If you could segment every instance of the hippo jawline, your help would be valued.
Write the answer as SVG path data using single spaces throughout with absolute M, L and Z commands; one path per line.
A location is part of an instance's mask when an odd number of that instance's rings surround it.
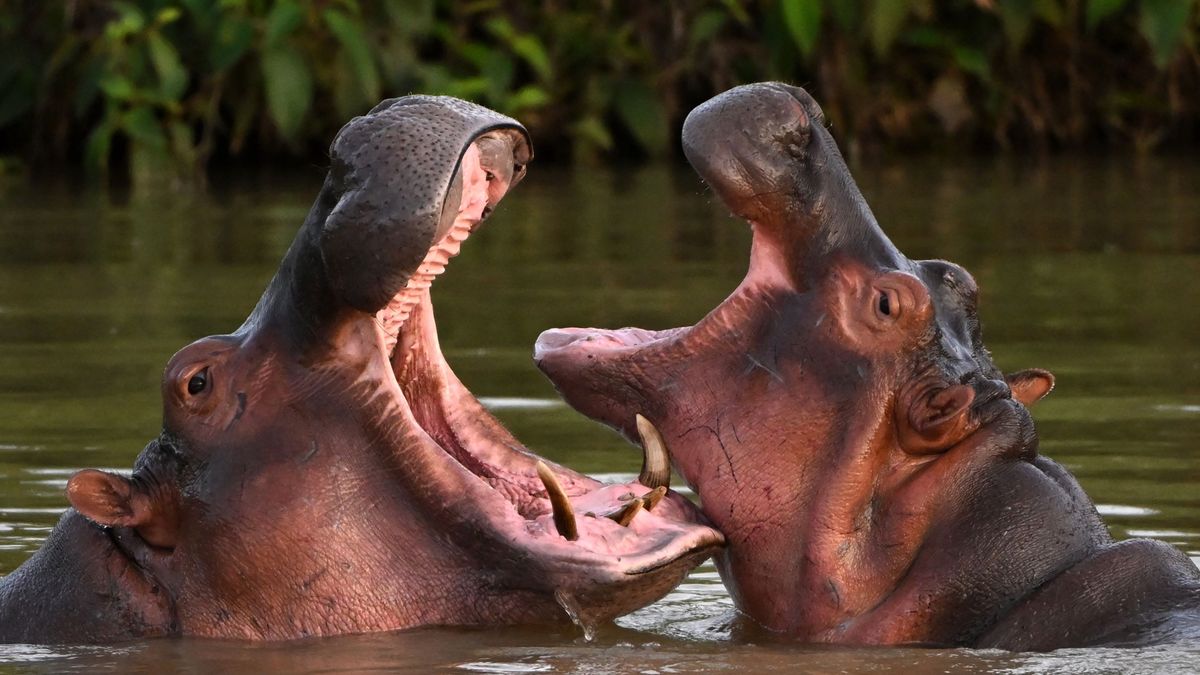
M 405 462 L 414 437 L 429 460 L 425 466 L 441 487 L 460 494 L 439 494 L 443 508 L 468 508 L 456 514 L 459 518 L 481 518 L 503 544 L 523 549 L 552 576 L 561 563 L 586 565 L 592 579 L 603 578 L 615 581 L 662 570 L 663 583 L 654 584 L 661 594 L 667 592 L 683 575 L 724 543 L 724 536 L 708 525 L 699 510 L 682 496 L 636 482 L 610 485 L 543 459 L 528 450 L 495 419 L 458 379 L 444 359 L 438 341 L 429 288 L 476 227 L 457 223 L 432 247 L 405 287 L 375 317 L 376 346 L 391 365 L 391 377 L 381 378 L 380 387 L 387 391 L 393 419 L 399 420 Z M 632 520 L 619 518 L 634 501 L 644 502 Z M 610 611 L 614 615 L 637 608 L 643 603 Z M 552 499 L 555 492 L 566 498 Z

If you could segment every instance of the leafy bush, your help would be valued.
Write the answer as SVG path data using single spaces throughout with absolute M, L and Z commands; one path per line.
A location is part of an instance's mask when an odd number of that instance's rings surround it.
M 608 154 L 661 155 L 671 151 L 677 126 L 690 107 L 719 91 L 742 82 L 779 78 L 811 87 L 841 137 L 862 144 L 1068 147 L 1102 143 L 1150 149 L 1167 138 L 1194 143 L 1200 117 L 1200 0 L 685 0 L 667 3 L 630 0 L 540 0 L 518 3 L 488 0 L 120 0 L 18 1 L 0 7 L 0 152 L 23 154 L 34 161 L 69 159 L 98 170 L 143 158 L 187 172 L 205 167 L 213 156 L 307 156 L 319 153 L 342 123 L 383 97 L 419 91 L 461 96 L 519 117 L 534 130 L 541 153 L 586 159 Z

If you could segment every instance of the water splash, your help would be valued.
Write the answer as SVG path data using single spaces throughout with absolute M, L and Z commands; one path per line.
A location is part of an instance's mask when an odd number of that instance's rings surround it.
M 585 641 L 590 642 L 594 641 L 597 629 L 596 625 L 585 616 L 581 607 L 571 595 L 562 589 L 557 589 L 554 594 L 556 600 L 573 623 L 582 629 Z

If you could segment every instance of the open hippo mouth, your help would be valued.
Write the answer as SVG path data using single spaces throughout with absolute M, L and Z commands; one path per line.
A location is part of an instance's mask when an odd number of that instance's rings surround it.
M 363 246 L 387 246 L 390 242 L 351 241 L 336 221 L 343 206 L 334 207 L 325 227 L 322 254 L 334 290 L 374 321 L 352 319 L 331 339 L 354 351 L 369 350 L 361 393 L 396 461 L 401 463 L 400 480 L 428 517 L 440 523 L 456 545 L 484 561 L 506 560 L 491 574 L 505 578 L 495 586 L 525 586 L 537 592 L 551 591 L 558 603 L 593 620 L 605 620 L 644 606 L 672 589 L 686 573 L 724 543 L 723 535 L 707 525 L 704 516 L 685 498 L 669 490 L 670 461 L 655 429 L 646 427 L 646 468 L 636 482 L 609 485 L 538 457 L 508 433 L 456 377 L 440 351 L 429 288 L 508 189 L 521 178 L 530 153 L 523 130 L 502 127 L 475 134 L 462 154 L 430 244 L 416 263 L 411 252 L 399 267 L 394 262 L 370 275 L 361 275 L 349 260 L 372 259 Z M 341 179 L 340 191 L 357 199 L 365 192 L 353 170 Z M 514 580 L 498 569 L 520 559 Z M 383 298 L 373 285 L 400 289 Z M 402 244 L 411 247 L 411 231 Z M 372 164 L 356 156 L 358 165 Z
M 471 493 L 474 507 L 486 512 L 490 525 L 515 541 L 522 541 L 546 559 L 579 562 L 620 575 L 640 575 L 674 565 L 688 570 L 724 542 L 721 534 L 703 524 L 704 518 L 690 502 L 668 488 L 669 466 L 665 448 L 652 427 L 644 430 L 645 467 L 637 482 L 606 484 L 578 472 L 544 460 L 525 448 L 490 414 L 453 373 L 440 351 L 429 288 L 477 226 L 461 218 L 430 250 L 410 282 L 376 316 L 378 347 L 393 367 L 394 402 L 409 433 L 437 447 L 438 471 L 455 475 Z

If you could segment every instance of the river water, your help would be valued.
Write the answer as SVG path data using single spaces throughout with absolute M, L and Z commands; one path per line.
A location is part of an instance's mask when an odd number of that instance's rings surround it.
M 1146 536 L 1162 538 L 1200 560 L 1200 166 L 1184 159 L 1055 159 L 1039 162 L 895 158 L 853 168 L 884 229 L 911 258 L 949 258 L 969 268 L 983 289 L 981 311 L 987 343 L 1004 370 L 1044 366 L 1058 375 L 1058 389 L 1034 409 L 1045 452 L 1077 474 L 1117 537 Z M 0 573 L 10 572 L 37 548 L 65 506 L 66 478 L 82 466 L 125 470 L 161 424 L 159 377 L 170 354 L 197 338 L 235 329 L 256 301 L 317 191 L 323 175 L 315 166 L 290 174 L 220 176 L 204 194 L 152 189 L 130 194 L 19 178 L 0 183 Z M 534 165 L 529 179 L 513 192 L 433 287 L 443 350 L 460 376 L 533 450 L 592 474 L 619 479 L 637 471 L 640 455 L 617 437 L 564 407 L 530 361 L 531 344 L 543 328 L 569 325 L 666 327 L 694 322 L 732 290 L 745 270 L 749 237 L 684 166 L 594 170 Z M 703 672 L 734 670 L 797 672 L 1159 672 L 1200 668 L 1200 644 L 1136 650 L 1070 650 L 1036 655 L 967 650 L 829 648 L 793 645 L 756 630 L 738 617 L 711 564 L 705 564 L 665 600 L 599 629 L 590 640 L 576 627 L 431 630 L 262 645 L 202 640 L 164 640 L 99 648 L 0 646 L 0 671 L 209 671 Z

